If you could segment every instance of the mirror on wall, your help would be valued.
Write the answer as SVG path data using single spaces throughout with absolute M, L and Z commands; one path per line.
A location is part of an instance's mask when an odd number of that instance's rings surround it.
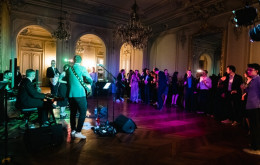
M 208 74 L 209 76 L 213 74 L 218 75 L 220 72 L 221 64 L 222 44 L 223 32 L 209 32 L 207 33 L 203 33 L 195 34 L 192 38 L 192 49 L 191 53 L 192 57 L 192 68 L 191 68 L 194 73 L 196 73 L 200 70 L 208 70 Z

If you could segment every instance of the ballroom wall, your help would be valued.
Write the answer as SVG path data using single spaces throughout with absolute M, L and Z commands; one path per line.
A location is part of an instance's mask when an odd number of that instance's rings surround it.
M 176 53 L 177 47 L 177 42 L 176 38 L 177 38 L 175 33 L 169 33 L 165 32 L 165 33 L 160 34 L 154 42 L 151 48 L 150 59 L 150 69 L 154 68 L 155 67 L 159 68 L 161 70 L 168 69 L 169 72 L 172 73 L 176 70 L 176 59 L 177 51 Z
M 197 71 L 193 67 L 194 63 L 192 53 L 192 38 L 195 34 L 202 33 L 209 31 L 209 32 L 221 29 L 222 33 L 222 60 L 219 67 L 221 69 L 222 67 L 222 75 L 226 70 L 226 66 L 230 65 L 234 65 L 237 69 L 237 73 L 241 75 L 243 74 L 246 68 L 248 63 L 252 63 L 255 62 L 260 64 L 260 42 L 250 42 L 249 31 L 253 26 L 247 27 L 235 28 L 234 24 L 231 23 L 232 13 L 227 13 L 222 15 L 214 17 L 208 20 L 206 28 L 201 26 L 201 22 L 194 22 L 186 26 L 181 27 L 173 29 L 169 29 L 159 34 L 157 38 L 152 41 L 150 52 L 150 68 L 157 67 L 161 69 L 168 68 L 171 75 L 175 71 L 179 71 L 179 75 L 183 76 L 187 70 L 191 68 L 193 72 Z
M 228 27 L 227 45 L 227 49 L 226 54 L 227 54 L 226 59 L 226 65 L 232 65 L 236 66 L 237 70 L 237 73 L 241 74 L 245 71 L 247 63 L 250 61 L 248 61 L 249 53 L 249 47 L 250 41 L 247 28 L 242 28 L 239 34 L 238 33 L 236 37 L 236 33 L 234 32 L 234 28 L 230 23 Z
M 0 2 L 0 39 L 0 73 L 5 71 L 9 69 L 9 61 L 11 58 L 10 41 L 10 22 L 9 9 L 7 4 L 3 1 L 4 2 Z
M 223 39 L 221 66 L 222 71 L 225 71 L 226 66 L 232 64 L 237 67 L 237 73 L 242 74 L 246 68 L 246 64 L 250 62 L 255 62 L 260 63 L 260 58 L 259 56 L 260 50 L 258 42 L 252 43 L 249 40 L 248 32 L 251 27 L 234 30 L 234 25 L 231 23 L 232 13 L 228 12 L 212 17 L 207 20 L 207 24 L 202 24 L 203 21 L 197 20 L 173 29 L 164 28 L 163 32 L 154 34 L 153 38 L 149 41 L 148 46 L 144 51 L 143 56 L 143 68 L 147 67 L 150 69 L 157 67 L 163 70 L 167 68 L 171 74 L 175 71 L 179 71 L 180 75 L 184 75 L 187 69 L 191 69 L 194 63 L 193 59 L 191 46 L 192 42 L 192 37 L 196 34 L 214 28 L 221 28 L 223 33 Z M 53 32 L 57 27 L 57 23 L 58 19 L 55 16 L 55 11 L 49 10 L 45 14 L 43 8 L 38 7 L 39 12 L 35 14 L 23 12 L 17 12 L 16 7 L 26 8 L 23 6 L 12 6 L 12 13 L 9 12 L 9 4 L 5 1 L 1 1 L 1 14 L 0 18 L 1 22 L 0 62 L 0 72 L 8 68 L 9 68 L 9 58 L 18 58 L 16 37 L 22 29 L 30 25 L 38 25 L 50 32 Z M 123 43 L 114 37 L 113 33 L 114 29 L 94 25 L 95 20 L 91 19 L 87 24 L 85 20 L 80 23 L 80 20 L 74 21 L 69 21 L 70 25 L 70 29 L 72 36 L 69 41 L 56 41 L 56 53 L 57 67 L 61 70 L 64 63 L 64 58 L 72 58 L 75 53 L 76 44 L 80 37 L 86 34 L 93 34 L 101 38 L 105 45 L 106 49 L 106 68 L 115 76 L 121 68 L 120 67 L 120 50 Z

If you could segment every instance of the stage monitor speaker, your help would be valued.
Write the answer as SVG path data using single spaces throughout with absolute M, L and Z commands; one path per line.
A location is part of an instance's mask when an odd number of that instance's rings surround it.
M 25 145 L 28 150 L 29 151 L 33 152 L 38 151 L 45 149 L 49 147 L 53 147 L 58 146 L 62 144 L 64 140 L 64 133 L 62 129 L 62 125 L 61 124 L 58 124 L 47 127 L 44 127 L 32 129 L 27 129 L 24 135 L 24 139 Z
M 118 132 L 133 133 L 137 127 L 135 123 L 134 123 L 132 119 L 125 117 L 127 116 L 121 115 L 117 117 L 114 123 L 114 125 Z

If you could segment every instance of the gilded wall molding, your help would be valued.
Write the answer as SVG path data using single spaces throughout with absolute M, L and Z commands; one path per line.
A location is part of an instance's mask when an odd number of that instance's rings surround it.
M 226 9 L 224 3 L 224 1 L 220 1 L 215 3 L 214 3 L 207 6 L 200 5 L 200 4 L 192 6 L 191 9 L 193 11 L 191 17 L 191 19 L 195 21 L 196 20 L 200 20 L 202 28 L 206 28 L 208 25 L 207 26 L 208 19 L 221 13 L 225 11 Z
M 10 8 L 12 10 L 17 10 L 25 7 L 25 3 L 24 0 L 7 0 Z

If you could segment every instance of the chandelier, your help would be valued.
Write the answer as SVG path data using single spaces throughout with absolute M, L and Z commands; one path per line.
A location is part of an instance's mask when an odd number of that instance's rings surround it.
M 148 41 L 148 38 L 151 37 L 152 33 L 152 29 L 150 27 L 146 27 L 141 24 L 139 17 L 137 13 L 138 9 L 138 7 L 135 0 L 135 2 L 131 9 L 132 9 L 131 16 L 129 21 L 130 22 L 125 25 L 119 25 L 119 27 L 117 29 L 116 33 L 122 40 L 124 42 L 133 46 L 133 48 L 137 49 L 141 49 L 145 48 Z
M 52 38 L 53 37 L 60 40 L 66 40 L 70 39 L 71 35 L 70 36 L 68 25 L 66 27 L 64 21 L 65 23 L 65 21 L 62 16 L 62 11 L 63 13 L 62 6 L 62 0 L 61 1 L 61 9 L 60 11 L 61 13 L 59 18 L 58 27 L 52 34 Z
M 76 49 L 76 53 L 80 55 L 84 52 L 84 49 L 82 45 L 81 44 L 82 41 L 80 39 L 77 43 Z

